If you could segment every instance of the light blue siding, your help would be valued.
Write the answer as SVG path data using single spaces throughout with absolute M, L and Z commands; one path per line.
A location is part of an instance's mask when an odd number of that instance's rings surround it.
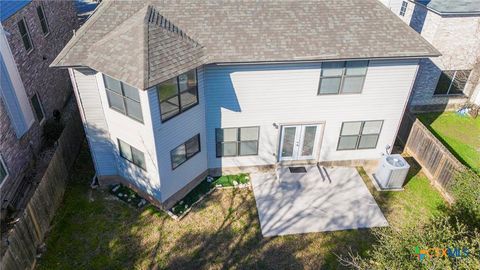
M 0 87 L 0 93 L 6 107 L 8 113 L 10 117 L 12 125 L 17 137 L 20 138 L 28 129 L 28 127 L 19 104 L 14 88 L 7 69 L 4 61 L 2 56 L 0 54 L 0 78 L 1 82 Z
M 96 79 L 96 72 L 89 69 L 73 70 L 74 79 L 71 80 L 75 82 L 75 86 L 77 93 L 78 102 L 81 108 L 84 119 L 84 127 L 94 163 L 97 175 L 101 176 L 116 175 L 117 173 L 117 160 L 115 156 L 115 144 L 111 141 L 107 124 L 103 110 Z
M 207 169 L 207 153 L 205 129 L 205 108 L 204 85 L 204 74 L 203 69 L 198 68 L 198 82 L 199 104 L 185 112 L 175 117 L 164 123 L 161 122 L 159 105 L 157 91 L 153 88 L 148 90 L 150 107 L 154 132 L 160 178 L 160 185 L 162 196 L 162 201 L 164 201 L 182 188 Z M 197 134 L 200 134 L 201 144 L 201 152 L 196 155 L 172 171 L 170 156 L 170 151 Z

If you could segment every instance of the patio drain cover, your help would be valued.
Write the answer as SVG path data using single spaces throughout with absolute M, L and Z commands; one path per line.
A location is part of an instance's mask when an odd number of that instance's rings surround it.
M 290 174 L 291 173 L 305 173 L 307 172 L 305 167 L 289 167 Z

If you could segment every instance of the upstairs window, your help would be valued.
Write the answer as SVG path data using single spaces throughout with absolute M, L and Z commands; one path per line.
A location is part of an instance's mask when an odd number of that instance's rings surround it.
M 8 172 L 5 164 L 1 155 L 0 156 L 0 185 L 2 184 L 4 180 L 8 177 Z
M 368 61 L 344 61 L 342 62 L 326 62 L 322 63 L 322 68 L 319 86 L 318 95 L 341 94 L 353 94 L 362 92 L 368 65 Z
M 375 149 L 377 145 L 381 130 L 382 129 L 383 121 L 358 121 L 356 122 L 343 122 L 341 130 L 337 150 L 345 150 L 368 149 Z
M 124 83 L 114 79 L 104 74 L 103 76 L 105 84 L 106 91 L 109 104 L 109 107 L 135 120 L 143 123 L 143 119 L 141 106 L 139 94 L 139 90 L 135 88 Z
M 171 151 L 171 160 L 172 170 L 175 169 L 182 164 L 200 152 L 200 134 L 198 134 L 188 140 Z
M 119 139 L 118 140 L 119 149 L 120 153 L 120 156 L 125 159 L 144 170 L 146 170 L 145 158 L 144 153 Z
M 39 4 L 41 5 L 37 6 L 37 14 L 39 18 L 41 27 L 42 29 L 43 34 L 46 35 L 49 33 L 49 29 L 48 22 L 46 18 L 44 10 L 43 5 Z
M 39 95 L 35 93 L 30 99 L 33 110 L 37 121 L 41 123 L 45 118 L 45 116 L 42 104 L 38 96 Z
M 21 19 L 18 23 L 18 26 L 19 30 L 23 43 L 24 47 L 27 52 L 31 52 L 29 51 L 33 50 L 33 46 L 28 28 L 25 19 Z
M 162 123 L 178 115 L 192 107 L 198 104 L 197 74 L 196 68 L 176 77 L 157 85 L 157 89 L 160 106 L 161 116 Z
M 448 70 L 442 72 L 439 79 L 435 90 L 434 95 L 464 95 L 464 89 L 468 81 L 469 75 L 470 77 L 471 70 Z
M 399 16 L 405 16 L 406 11 L 408 6 L 408 2 L 407 1 L 403 1 L 401 6 L 399 14 L 401 15 Z
M 259 127 L 244 127 L 240 128 L 216 128 L 216 156 L 219 157 L 248 156 L 253 155 L 258 155 L 259 137 Z

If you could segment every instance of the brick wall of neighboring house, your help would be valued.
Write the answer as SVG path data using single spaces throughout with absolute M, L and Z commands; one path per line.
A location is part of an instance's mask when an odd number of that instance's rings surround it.
M 422 59 L 410 102 L 411 109 L 414 111 L 433 110 L 446 110 L 455 108 L 463 104 L 468 101 L 468 97 L 475 96 L 474 91 L 479 82 L 480 68 L 477 64 L 480 60 L 480 16 L 441 16 L 431 11 L 420 5 L 411 5 L 414 7 L 406 12 L 406 21 L 410 21 L 410 26 L 418 32 L 436 48 L 442 53 L 441 57 L 423 60 Z M 469 80 L 465 88 L 464 92 L 467 96 L 434 96 L 435 89 L 442 70 L 472 70 Z
M 71 94 L 72 88 L 67 70 L 48 68 L 49 65 L 73 35 L 73 30 L 78 28 L 78 24 L 74 8 L 73 1 L 43 1 L 35 0 L 1 23 L 7 33 L 8 42 L 13 55 L 21 78 L 25 87 L 26 94 L 30 98 L 34 93 L 38 93 L 47 118 L 51 117 L 55 108 L 61 110 Z M 2 185 L 1 192 L 1 202 L 3 210 L 12 198 L 24 179 L 25 173 L 32 161 L 33 153 L 38 151 L 41 147 L 42 126 L 36 121 L 24 136 L 18 140 L 13 129 L 3 101 L 0 101 L 0 150 L 9 172 L 9 176 Z M 33 50 L 27 53 L 22 42 L 17 24 L 23 17 L 26 21 L 33 45 Z M 37 14 L 37 8 L 39 4 L 43 4 L 50 31 L 47 36 L 43 34 L 39 18 Z

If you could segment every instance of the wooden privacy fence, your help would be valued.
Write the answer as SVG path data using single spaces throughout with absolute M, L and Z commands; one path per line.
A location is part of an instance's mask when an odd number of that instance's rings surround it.
M 453 199 L 448 192 L 448 188 L 455 176 L 455 173 L 465 169 L 464 165 L 454 157 L 451 153 L 423 124 L 418 119 L 414 119 L 405 147 L 405 151 L 413 157 L 422 167 L 425 174 L 443 194 L 448 201 L 452 203 Z
M 38 186 L 23 212 L 20 216 L 19 220 L 8 234 L 8 245 L 1 259 L 0 265 L 0 269 L 17 270 L 31 269 L 35 265 L 37 252 L 37 248 L 43 241 L 55 213 L 63 198 L 70 169 L 74 162 L 76 157 L 80 150 L 84 136 L 82 123 L 79 115 L 77 111 L 72 117 L 64 129 L 58 141 L 57 147 L 53 156 Z

